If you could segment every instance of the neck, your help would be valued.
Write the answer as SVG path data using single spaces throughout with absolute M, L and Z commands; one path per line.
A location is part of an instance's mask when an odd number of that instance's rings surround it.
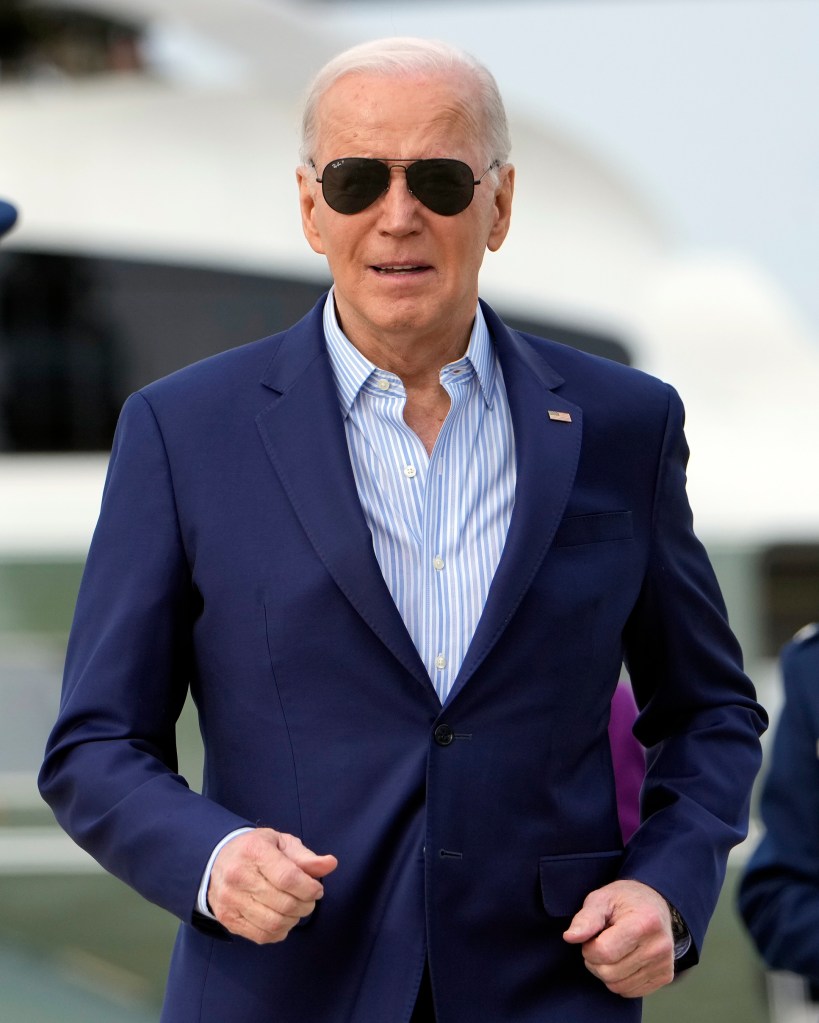
M 393 373 L 401 379 L 408 392 L 439 385 L 439 375 L 443 367 L 463 357 L 468 347 L 474 319 L 474 315 L 465 323 L 447 324 L 440 330 L 427 334 L 420 333 L 416 330 L 386 329 L 357 329 L 358 325 L 342 314 L 336 302 L 336 315 L 340 326 L 351 343 L 371 362 L 380 369 Z
M 427 452 L 431 452 L 450 407 L 450 397 L 440 382 L 440 373 L 443 367 L 462 358 L 467 350 L 474 320 L 474 305 L 468 318 L 439 323 L 422 332 L 415 325 L 394 323 L 390 326 L 359 322 L 350 309 L 350 317 L 336 296 L 335 307 L 338 322 L 350 342 L 371 362 L 380 369 L 393 373 L 401 379 L 407 394 L 403 418 L 423 442 Z
M 364 346 L 356 345 L 368 359 L 381 369 L 394 373 L 401 379 L 407 394 L 404 410 L 404 420 L 419 437 L 430 455 L 450 406 L 450 397 L 440 383 L 440 372 L 444 366 L 462 357 L 468 345 L 469 335 L 468 330 L 465 335 L 428 345 L 424 345 L 415 337 L 410 344 L 390 344 L 388 340 L 375 345 Z
M 408 393 L 415 390 L 439 385 L 440 373 L 443 367 L 462 358 L 467 349 L 472 326 L 454 336 L 432 339 L 427 343 L 417 337 L 405 343 L 394 343 L 388 337 L 373 345 L 356 345 L 365 357 L 381 369 L 394 373 L 401 379 Z

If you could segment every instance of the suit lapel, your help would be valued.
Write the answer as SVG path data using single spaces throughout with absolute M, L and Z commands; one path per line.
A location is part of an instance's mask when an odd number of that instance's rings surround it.
M 268 455 L 307 536 L 337 585 L 377 636 L 418 680 L 434 694 L 432 685 L 386 585 L 373 551 L 372 538 L 357 495 L 337 394 L 323 339 L 322 300 L 306 318 L 282 335 L 261 382 L 273 392 L 273 402 L 257 416 L 257 424 Z
M 573 485 L 581 448 L 582 410 L 555 393 L 564 380 L 541 359 L 530 345 L 508 329 L 490 308 L 482 303 L 488 326 L 497 348 L 509 401 L 514 430 L 517 472 L 514 508 L 504 549 L 474 636 L 447 702 L 451 701 L 474 673 L 498 640 L 523 598 L 552 542 Z

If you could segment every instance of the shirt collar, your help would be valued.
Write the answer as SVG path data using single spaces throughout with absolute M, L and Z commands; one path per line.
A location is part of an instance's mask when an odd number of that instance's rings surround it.
M 343 415 L 347 417 L 360 391 L 372 374 L 380 370 L 360 352 L 345 335 L 337 319 L 334 300 L 334 292 L 331 287 L 326 300 L 323 313 L 323 325 L 327 349 Z M 465 362 L 471 365 L 479 382 L 484 400 L 488 407 L 492 407 L 496 384 L 497 367 L 496 356 L 482 310 L 478 304 L 466 354 L 461 359 L 442 368 L 442 376 L 451 377 L 451 369 Z

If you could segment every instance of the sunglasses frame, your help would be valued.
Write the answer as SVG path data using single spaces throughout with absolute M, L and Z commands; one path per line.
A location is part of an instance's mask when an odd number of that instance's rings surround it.
M 454 216 L 468 208 L 474 197 L 474 188 L 481 184 L 485 176 L 492 170 L 501 166 L 501 161 L 494 160 L 479 177 L 475 180 L 471 167 L 463 161 L 450 158 L 388 158 L 344 157 L 327 162 L 320 177 L 315 162 L 311 159 L 309 164 L 316 174 L 316 182 L 322 186 L 322 195 L 330 208 L 343 215 L 354 215 L 367 209 L 389 190 L 392 178 L 391 171 L 392 167 L 399 166 L 404 168 L 408 191 L 426 208 L 442 216 Z M 442 211 L 431 206 L 412 189 L 410 181 L 411 168 L 420 164 L 427 165 L 432 163 L 454 165 L 467 169 L 471 186 L 471 191 L 465 204 L 450 211 Z M 352 210 L 339 209 L 328 197 L 325 183 L 328 169 L 332 169 L 348 161 L 355 161 L 366 165 L 379 164 L 386 169 L 386 186 L 364 205 Z

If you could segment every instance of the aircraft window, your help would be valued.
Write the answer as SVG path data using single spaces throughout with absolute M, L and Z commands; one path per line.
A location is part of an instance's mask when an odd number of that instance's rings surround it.
M 776 656 L 783 645 L 804 625 L 819 620 L 819 544 L 782 544 L 768 548 L 763 554 L 761 561 L 763 616 L 767 656 Z
M 141 45 L 142 29 L 126 20 L 61 4 L 52 6 L 46 3 L 34 5 L 13 0 L 5 0 L 0 11 L 0 83 L 23 80 L 60 80 L 86 77 L 103 73 L 144 71 L 144 63 Z
M 108 450 L 121 403 L 134 390 L 185 365 L 225 349 L 285 329 L 307 312 L 328 286 L 327 280 L 311 281 L 206 268 L 97 257 L 4 249 L 0 253 L 0 451 L 36 452 Z M 627 363 L 628 351 L 618 339 L 553 323 L 522 320 L 503 308 L 500 312 L 512 326 Z

